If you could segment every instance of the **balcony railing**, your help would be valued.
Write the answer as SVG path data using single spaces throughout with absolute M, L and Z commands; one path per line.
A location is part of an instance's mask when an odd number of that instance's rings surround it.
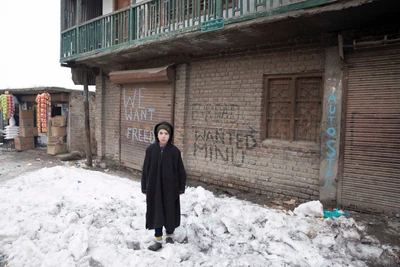
M 206 24 L 213 20 L 221 25 L 283 13 L 333 2 L 338 0 L 153 0 L 142 2 L 106 15 L 94 19 L 61 32 L 61 46 L 60 61 L 63 62 L 75 59 L 93 53 L 146 41 L 170 35 L 199 30 Z

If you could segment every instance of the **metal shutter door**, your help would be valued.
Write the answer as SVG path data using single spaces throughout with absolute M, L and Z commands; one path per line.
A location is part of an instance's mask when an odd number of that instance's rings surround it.
M 170 83 L 142 83 L 126 84 L 122 86 L 121 94 L 121 164 L 125 166 L 139 170 L 142 170 L 142 166 L 146 148 L 153 142 L 155 137 L 153 133 L 154 127 L 158 122 L 165 121 L 171 122 L 172 114 L 172 87 Z
M 378 212 L 395 213 L 400 211 L 400 46 L 353 52 L 345 56 L 349 65 L 348 78 L 348 89 L 346 111 L 346 120 L 341 200 L 343 207 L 350 207 L 360 210 Z

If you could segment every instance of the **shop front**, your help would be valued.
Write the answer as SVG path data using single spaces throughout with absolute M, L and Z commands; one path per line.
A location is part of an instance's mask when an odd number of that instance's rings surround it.
M 141 170 L 141 168 L 147 146 L 154 142 L 155 138 L 154 131 L 154 126 L 161 121 L 167 121 L 173 124 L 174 91 L 173 78 L 173 71 L 170 66 L 152 69 L 123 71 L 110 72 L 110 81 L 116 84 L 120 84 L 120 98 L 121 104 L 120 119 L 120 156 L 121 164 L 134 169 Z

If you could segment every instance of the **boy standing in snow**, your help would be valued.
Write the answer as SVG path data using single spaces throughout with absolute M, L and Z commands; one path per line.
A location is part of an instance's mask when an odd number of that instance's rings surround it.
M 161 122 L 155 126 L 154 132 L 156 141 L 147 147 L 142 171 L 141 186 L 142 193 L 146 194 L 146 203 L 147 207 L 146 214 L 146 229 L 155 229 L 156 242 L 148 248 L 154 251 L 159 250 L 162 246 L 163 227 L 165 227 L 167 236 L 166 243 L 174 243 L 172 236 L 174 231 L 180 224 L 180 194 L 184 194 L 186 181 L 186 174 L 181 156 L 180 150 L 172 144 L 173 140 L 173 126 L 167 122 Z

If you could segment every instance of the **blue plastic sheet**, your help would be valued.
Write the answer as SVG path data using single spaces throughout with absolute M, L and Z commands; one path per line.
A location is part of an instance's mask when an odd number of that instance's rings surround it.
M 328 211 L 324 210 L 323 212 L 324 214 L 324 218 L 336 217 L 335 218 L 342 216 L 350 216 L 350 214 L 346 214 L 341 212 L 336 208 L 334 211 Z

